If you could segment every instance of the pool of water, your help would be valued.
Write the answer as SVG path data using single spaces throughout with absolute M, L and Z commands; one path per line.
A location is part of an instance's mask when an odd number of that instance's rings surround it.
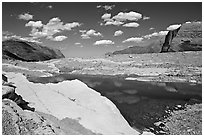
M 172 110 L 179 109 L 183 109 L 186 104 L 202 103 L 202 85 L 200 84 L 185 83 L 163 82 L 144 82 L 133 80 L 125 80 L 125 77 L 121 76 L 106 76 L 84 75 L 62 74 L 51 77 L 28 77 L 28 80 L 35 83 L 57 83 L 61 81 L 78 79 L 86 84 L 91 88 L 99 92 L 104 96 L 110 99 L 117 107 L 121 113 L 131 126 L 139 130 L 147 130 L 155 133 L 156 134 L 164 134 L 159 126 L 154 125 L 154 123 L 163 119 L 167 117 Z

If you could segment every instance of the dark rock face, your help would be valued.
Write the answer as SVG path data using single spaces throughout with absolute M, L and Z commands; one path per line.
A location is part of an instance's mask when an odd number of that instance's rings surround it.
M 53 59 L 64 58 L 64 55 L 58 50 L 47 48 L 49 47 L 42 46 L 36 43 L 30 42 L 25 41 L 17 40 L 10 39 L 2 42 L 2 54 L 4 59 L 12 59 L 24 61 L 30 62 L 28 61 L 43 61 Z
M 15 94 L 15 89 L 16 87 L 10 83 L 7 82 L 7 77 L 3 75 L 1 75 L 5 77 L 2 77 L 2 99 L 9 99 L 13 101 L 20 107 L 24 110 L 27 110 L 34 111 L 35 109 L 28 106 L 29 102 L 25 101 L 21 96 L 16 93 Z
M 173 38 L 177 36 L 175 35 L 177 35 L 179 30 L 180 30 L 180 27 L 174 30 L 170 30 L 167 34 L 165 38 L 165 41 L 162 47 L 161 53 L 162 52 L 168 52 L 170 48 Z
M 193 51 L 202 51 L 202 23 L 198 22 L 190 22 L 192 23 L 188 23 L 182 24 L 182 26 L 174 30 L 169 31 L 167 35 L 162 37 L 153 37 L 149 39 L 144 39 L 143 42 L 139 43 L 135 46 L 131 47 L 121 50 L 113 52 L 113 55 L 120 54 L 138 54 L 151 53 L 170 52 L 174 52 Z

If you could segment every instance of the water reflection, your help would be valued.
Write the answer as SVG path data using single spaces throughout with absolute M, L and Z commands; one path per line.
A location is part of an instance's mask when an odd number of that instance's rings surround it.
M 36 78 L 32 77 L 28 78 L 28 80 L 37 83 L 56 83 L 65 80 L 72 80 L 77 79 L 83 82 L 88 86 L 93 89 L 99 92 L 104 96 L 108 98 L 115 104 L 122 114 L 132 127 L 135 127 L 142 130 L 146 128 L 157 134 L 161 134 L 159 132 L 160 128 L 153 124 L 163 118 L 167 117 L 169 112 L 179 105 L 179 109 L 184 109 L 185 104 L 196 103 L 202 103 L 202 85 L 200 84 L 181 83 L 167 82 L 153 82 L 145 81 L 127 80 L 123 77 L 109 76 L 99 76 L 81 75 L 61 74 L 53 77 L 46 77 Z

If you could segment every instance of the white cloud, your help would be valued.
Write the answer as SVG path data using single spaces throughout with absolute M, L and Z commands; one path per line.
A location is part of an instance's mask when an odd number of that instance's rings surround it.
M 77 42 L 76 41 L 75 45 L 81 45 L 81 43 Z
M 42 43 L 40 40 L 35 37 L 25 37 L 19 36 L 7 31 L 3 31 L 2 34 L 2 40 L 14 39 L 18 39 L 24 41 L 33 42 L 38 43 Z
M 167 35 L 168 31 L 161 31 L 160 30 L 159 35 Z
M 111 14 L 105 13 L 104 16 L 103 14 L 101 18 L 103 19 L 104 23 L 100 23 L 100 25 L 114 25 L 119 26 L 127 22 L 128 21 L 136 21 L 142 18 L 142 14 L 132 11 L 128 12 L 120 12 L 116 15 L 111 18 Z M 126 23 L 128 24 L 123 26 L 132 27 L 136 27 L 137 24 L 137 28 L 139 24 L 137 23 L 138 24 L 134 23 Z
M 116 6 L 114 5 L 105 5 L 102 7 L 106 10 L 111 10 Z
M 110 20 L 111 21 L 107 21 L 104 25 L 106 26 L 107 25 L 114 25 L 118 26 L 124 23 L 120 21 L 116 21 Z
M 43 26 L 42 21 L 30 21 L 24 25 L 27 27 L 30 26 L 30 27 L 41 28 Z
M 101 5 L 97 5 L 96 9 L 97 8 L 101 8 L 103 6 Z
M 121 12 L 117 14 L 117 15 L 113 17 L 113 19 L 121 21 L 126 21 L 127 20 L 132 21 L 136 21 L 142 18 L 142 14 L 132 11 L 128 12 L 130 13 L 125 13 Z
M 53 37 L 54 34 L 59 33 L 65 30 L 70 30 L 76 27 L 79 27 L 81 24 L 77 22 L 68 23 L 64 24 L 64 22 L 63 22 L 57 17 L 50 19 L 47 24 L 42 24 L 42 21 L 29 21 L 29 22 L 25 24 L 25 26 L 30 27 L 31 27 L 32 30 L 31 31 L 30 36 L 41 38 L 42 37 L 46 37 L 47 39 L 54 40 L 52 39 L 56 40 L 57 41 L 62 39 L 64 37 L 58 37 L 55 39 Z
M 138 27 L 139 25 L 139 24 L 135 22 L 133 22 L 125 24 L 122 26 L 127 27 Z
M 77 22 L 73 22 L 71 23 L 67 23 L 64 25 L 64 29 L 68 30 L 72 30 L 70 29 L 81 26 L 81 24 Z
M 103 5 L 97 5 L 96 8 L 104 8 L 107 12 L 107 10 L 111 10 L 116 6 L 114 5 L 107 5 L 101 6 Z
M 187 24 L 192 22 L 188 21 L 184 23 L 186 23 Z
M 154 32 L 154 33 L 143 36 L 143 37 L 148 39 L 154 36 L 160 36 L 167 35 L 168 31 L 162 31 L 158 32 Z
M 112 14 L 106 13 L 100 17 L 105 20 L 110 19 L 111 15 Z
M 180 24 L 173 24 L 175 25 L 169 25 L 171 26 L 167 27 L 167 30 L 173 30 L 178 28 L 182 25 Z
M 85 30 L 80 30 L 81 34 L 82 33 L 81 37 L 83 38 L 81 39 L 88 39 L 92 36 L 97 36 L 95 37 L 101 36 L 102 38 L 102 34 L 99 32 L 94 31 L 96 30 L 91 29 L 87 31 Z
M 144 39 L 141 37 L 133 37 L 129 38 L 123 41 L 123 43 L 128 42 L 140 42 Z
M 57 36 L 53 38 L 53 37 L 48 38 L 53 41 L 62 41 L 66 39 L 67 39 L 67 37 L 62 35 L 61 36 Z
M 54 6 L 50 5 L 46 7 L 50 8 L 48 9 L 52 9 L 53 7 Z
M 24 20 L 29 20 L 33 19 L 33 15 L 32 15 L 28 13 L 26 13 L 18 15 L 18 18 Z
M 123 31 L 119 30 L 117 31 L 115 31 L 114 36 L 119 36 L 123 34 Z
M 97 41 L 93 44 L 96 45 L 105 45 L 114 44 L 114 42 L 110 40 L 101 40 Z
M 150 28 L 148 29 L 151 30 L 156 29 L 152 27 Z
M 81 48 L 84 47 L 81 43 L 77 42 L 74 44 Z
M 147 20 L 151 18 L 150 17 L 144 16 L 143 15 L 143 20 Z

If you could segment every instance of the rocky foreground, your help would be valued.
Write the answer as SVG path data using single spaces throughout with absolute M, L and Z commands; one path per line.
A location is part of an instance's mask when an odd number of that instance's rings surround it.
M 13 98 L 13 95 L 8 97 L 7 95 L 3 97 L 3 134 L 118 134 L 141 134 L 141 131 L 137 131 L 130 127 L 114 104 L 109 100 L 90 88 L 79 80 L 65 81 L 63 78 L 56 81 L 62 81 L 57 84 L 52 83 L 46 84 L 41 84 L 29 82 L 26 78 L 31 77 L 43 77 L 52 76 L 65 73 L 70 74 L 82 74 L 102 76 L 105 75 L 122 77 L 128 80 L 150 81 L 159 82 L 188 82 L 192 84 L 202 83 L 202 52 L 200 51 L 195 52 L 192 51 L 188 52 L 160 53 L 136 55 L 119 55 L 107 58 L 93 59 L 71 58 L 58 59 L 40 62 L 26 62 L 15 60 L 3 60 L 2 66 L 4 75 L 8 78 L 8 82 L 12 82 L 10 87 L 12 93 L 16 93 L 17 99 Z M 182 124 L 188 125 L 188 121 L 184 122 L 178 115 L 173 115 L 160 125 L 166 124 L 165 129 L 168 134 L 183 134 L 187 131 L 187 127 L 182 129 L 176 127 Z M 202 109 L 192 106 L 192 107 L 196 112 L 195 114 L 190 108 L 189 115 L 183 111 L 178 113 L 183 115 L 186 114 L 188 119 L 196 115 L 199 120 L 194 125 L 195 129 L 190 128 L 186 134 L 201 134 L 201 118 Z M 45 132 L 39 132 L 42 128 L 46 128 Z M 26 119 L 25 122 L 22 123 L 22 119 Z M 27 115 L 31 116 L 30 112 L 33 117 L 27 117 Z M 5 86 L 10 85 L 4 83 Z M 7 126 L 13 123 L 12 126 Z
M 9 80 L 3 80 L 3 94 L 2 99 L 3 107 L 2 111 L 3 121 L 3 134 L 17 135 L 30 134 L 99 134 L 141 134 L 130 127 L 126 120 L 122 116 L 119 111 L 113 103 L 105 97 L 102 96 L 97 92 L 89 88 L 83 83 L 77 80 L 69 81 L 64 81 L 60 83 L 56 84 L 36 84 L 28 81 L 25 76 L 19 73 L 5 72 L 3 77 Z

